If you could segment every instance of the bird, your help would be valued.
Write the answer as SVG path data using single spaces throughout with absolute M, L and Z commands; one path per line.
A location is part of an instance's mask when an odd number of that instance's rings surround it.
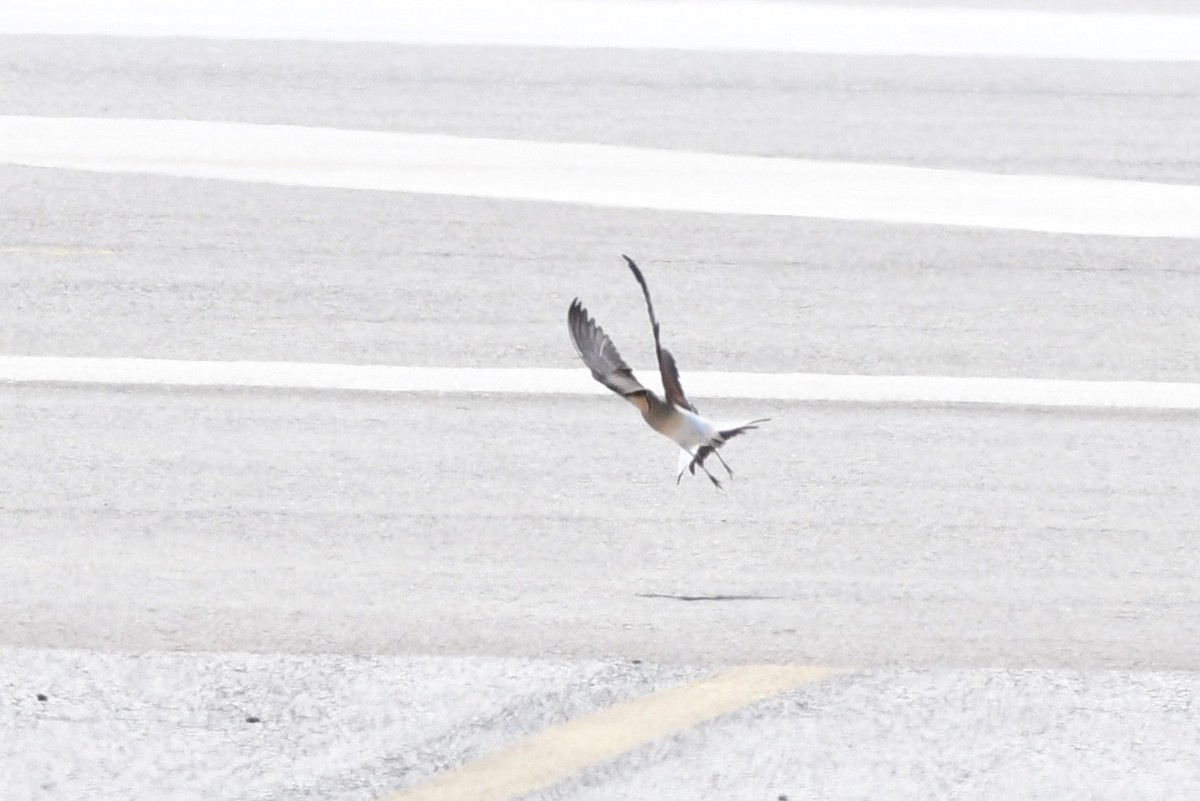
M 621 356 L 611 340 L 576 297 L 568 308 L 568 330 L 575 349 L 595 380 L 634 405 L 651 428 L 676 443 L 680 449 L 676 484 L 680 482 L 685 470 L 694 475 L 698 466 L 718 490 L 723 485 L 704 464 L 709 455 L 715 455 L 731 479 L 734 473 L 718 451 L 730 439 L 757 428 L 771 418 L 760 418 L 743 423 L 727 425 L 717 424 L 702 417 L 683 390 L 674 356 L 661 344 L 659 323 L 656 317 L 647 283 L 639 267 L 630 257 L 623 255 L 624 260 L 642 289 L 653 332 L 657 361 L 661 376 L 665 399 L 641 384 Z

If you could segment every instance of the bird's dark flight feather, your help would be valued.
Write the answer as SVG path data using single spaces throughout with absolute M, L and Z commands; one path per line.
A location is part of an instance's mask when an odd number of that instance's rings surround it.
M 630 367 L 625 363 L 612 341 L 590 316 L 579 300 L 575 299 L 569 308 L 568 317 L 568 328 L 574 346 L 596 380 L 614 392 L 628 399 L 636 395 L 643 395 L 649 392 L 635 377 Z
M 662 347 L 660 339 L 660 327 L 655 314 L 647 284 L 640 270 L 634 261 L 627 256 L 622 255 L 642 289 L 651 322 L 655 342 L 656 354 L 666 398 L 672 405 L 696 413 L 696 409 L 686 396 L 681 384 L 677 366 L 673 356 L 668 350 Z

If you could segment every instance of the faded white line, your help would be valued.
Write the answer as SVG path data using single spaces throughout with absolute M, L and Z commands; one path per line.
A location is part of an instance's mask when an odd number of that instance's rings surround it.
M 0 33 L 48 34 L 377 41 L 422 44 L 650 48 L 890 55 L 974 56 L 1170 61 L 1200 61 L 1200 14 L 1082 13 L 994 8 L 899 7 L 734 0 L 512 0 L 500 4 L 489 0 L 342 0 L 334 6 L 322 0 L 210 0 L 204 3 L 166 3 L 155 0 L 123 0 L 99 5 L 89 0 L 42 0 L 36 3 L 0 3 Z
M 508 393 L 559 395 L 593 395 L 606 393 L 584 368 L 485 368 L 417 367 L 241 361 L 193 361 L 126 358 L 85 358 L 38 356 L 0 356 L 0 382 L 23 383 L 174 387 L 220 387 L 309 390 L 340 390 L 397 393 Z M 795 373 L 689 372 L 685 378 L 690 394 L 696 397 L 880 403 L 980 404 L 1028 407 L 1070 407 L 1157 410 L 1200 410 L 1200 383 L 924 376 L 865 376 Z M 655 370 L 644 369 L 637 372 L 653 388 Z
M 953 170 L 689 152 L 591 144 L 556 143 L 222 122 L 0 116 L 0 163 L 121 173 L 136 173 L 270 183 L 729 214 L 785 216 L 960 226 L 1100 235 L 1200 238 L 1200 187 L 1068 176 L 1003 175 Z

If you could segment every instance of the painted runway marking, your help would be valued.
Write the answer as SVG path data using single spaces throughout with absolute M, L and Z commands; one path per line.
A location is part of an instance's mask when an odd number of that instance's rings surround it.
M 638 0 L 511 0 L 500 5 L 488 0 L 342 0 L 333 14 L 324 0 L 211 0 L 205 3 L 163 3 L 156 0 L 129 0 L 106 4 L 101 14 L 90 0 L 43 0 L 37 3 L 0 3 L 0 32 L 18 34 L 150 36 L 195 36 L 213 38 L 396 42 L 414 44 L 648 48 L 878 55 L 985 56 L 1109 60 L 1200 61 L 1200 15 L 1045 11 L 1017 9 L 895 7 L 771 2 L 756 0 L 676 0 L 661 2 Z
M 608 391 L 594 382 L 585 368 L 479 368 L 387 366 L 245 361 L 201 361 L 33 356 L 0 356 L 0 382 L 148 387 L 193 387 L 418 393 L 577 395 L 605 395 Z M 795 373 L 688 372 L 686 385 L 695 397 L 797 401 L 925 404 L 979 404 L 1022 407 L 1064 407 L 1155 410 L 1200 410 L 1200 383 L 923 376 L 866 376 Z M 658 372 L 647 368 L 640 371 L 649 387 L 662 390 L 652 377 Z
M 1065 176 L 1004 175 L 955 170 L 703 153 L 580 143 L 558 143 L 208 121 L 29 117 L 0 117 L 0 163 L 118 173 L 136 173 L 318 187 L 328 187 L 725 214 L 782 216 L 960 226 L 1099 235 L 1200 238 L 1200 186 Z
M 428 783 L 390 797 L 387 801 L 505 801 L 527 795 L 570 777 L 590 767 L 611 760 L 639 746 L 658 740 L 770 697 L 843 673 L 835 668 L 804 666 L 746 666 L 610 707 L 599 712 L 546 729 L 478 761 L 438 777 Z

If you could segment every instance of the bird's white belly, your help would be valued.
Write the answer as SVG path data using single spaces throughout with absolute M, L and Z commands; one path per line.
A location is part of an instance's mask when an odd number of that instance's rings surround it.
M 686 450 L 692 450 L 701 445 L 708 444 L 716 433 L 714 426 L 705 419 L 683 409 L 676 409 L 677 414 L 672 415 L 660 431 Z

